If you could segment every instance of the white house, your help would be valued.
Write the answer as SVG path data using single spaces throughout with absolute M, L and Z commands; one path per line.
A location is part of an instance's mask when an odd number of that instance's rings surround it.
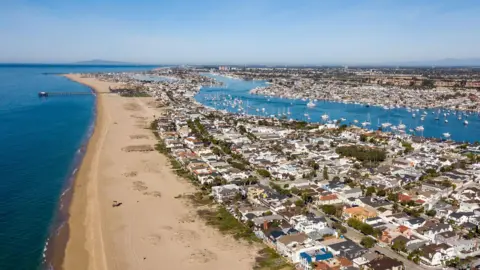
M 414 218 L 410 219 L 407 219 L 403 221 L 403 225 L 411 229 L 417 229 L 424 225 L 426 221 L 425 219 L 421 218 Z
M 448 217 L 448 219 L 458 224 L 462 224 L 468 222 L 470 217 L 474 216 L 474 213 L 472 212 L 453 212 L 455 213 L 451 213 Z
M 299 220 L 295 222 L 294 228 L 300 232 L 309 233 L 313 231 L 318 231 L 324 229 L 328 226 L 327 223 L 326 219 L 322 217 L 308 217 L 302 216 L 305 218 L 299 219 Z
M 434 266 L 438 266 L 442 264 L 443 261 L 448 260 L 449 260 L 455 257 L 455 253 L 453 247 L 450 246 L 446 244 L 431 244 L 425 246 L 421 248 L 422 254 L 420 257 L 421 261 L 422 261 L 428 265 Z

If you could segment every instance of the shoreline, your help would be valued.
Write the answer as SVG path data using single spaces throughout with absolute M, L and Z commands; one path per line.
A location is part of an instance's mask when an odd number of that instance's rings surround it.
M 79 206 L 80 201 L 84 202 L 85 190 L 81 187 L 88 182 L 81 177 L 86 169 L 88 160 L 93 153 L 92 149 L 98 139 L 98 133 L 100 123 L 99 119 L 102 115 L 100 96 L 95 88 L 90 85 L 78 82 L 70 77 L 69 74 L 58 74 L 62 76 L 75 83 L 79 83 L 89 88 L 95 96 L 93 111 L 93 118 L 83 142 L 79 149 L 80 153 L 75 162 L 72 173 L 62 193 L 60 204 L 57 215 L 56 222 L 57 227 L 52 228 L 55 233 L 48 243 L 44 265 L 50 269 L 64 269 L 65 258 L 67 245 L 72 236 L 71 231 L 72 224 L 71 219 L 72 213 L 80 212 L 82 218 L 85 218 Z M 86 262 L 88 261 L 87 250 L 76 250 L 77 255 L 83 258 Z M 81 227 L 75 226 L 75 231 L 74 235 L 85 234 Z
M 59 201 L 50 229 L 49 235 L 45 243 L 42 261 L 42 269 L 62 269 L 62 266 L 65 254 L 65 250 L 69 237 L 69 231 L 70 205 L 71 207 L 75 186 L 81 166 L 87 153 L 87 150 L 96 128 L 98 109 L 97 95 L 95 89 L 88 85 L 82 84 L 87 87 L 88 87 L 94 96 L 94 102 L 92 110 L 92 118 L 86 133 L 82 139 L 80 146 L 76 152 L 70 169 L 70 173 L 66 180 L 60 196 Z M 67 77 L 68 74 L 59 73 L 55 75 L 64 77 L 74 83 L 79 83 Z

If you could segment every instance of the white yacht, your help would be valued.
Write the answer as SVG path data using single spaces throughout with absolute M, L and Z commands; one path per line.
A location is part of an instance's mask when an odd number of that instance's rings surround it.
M 313 102 L 311 101 L 307 103 L 307 107 L 312 108 L 316 106 L 317 105 Z
M 366 121 L 362 123 L 362 126 L 366 127 L 367 126 L 371 124 L 370 122 Z
M 424 131 L 424 127 L 423 126 L 419 126 L 414 129 L 417 131 Z
M 391 126 L 392 124 L 388 122 L 384 123 L 381 124 L 382 128 L 387 128 Z
M 469 123 L 466 119 L 464 122 L 464 125 L 468 125 Z

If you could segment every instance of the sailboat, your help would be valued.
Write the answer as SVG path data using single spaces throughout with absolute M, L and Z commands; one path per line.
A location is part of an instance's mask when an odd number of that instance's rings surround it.
M 367 117 L 367 121 L 363 122 L 362 125 L 363 126 L 365 127 L 371 125 L 370 120 L 370 114 L 368 114 Z

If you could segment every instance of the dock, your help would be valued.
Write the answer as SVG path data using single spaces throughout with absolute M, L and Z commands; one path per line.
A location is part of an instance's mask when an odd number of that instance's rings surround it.
M 68 96 L 85 95 L 91 95 L 94 93 L 92 92 L 39 92 L 38 95 L 40 97 L 60 96 Z

